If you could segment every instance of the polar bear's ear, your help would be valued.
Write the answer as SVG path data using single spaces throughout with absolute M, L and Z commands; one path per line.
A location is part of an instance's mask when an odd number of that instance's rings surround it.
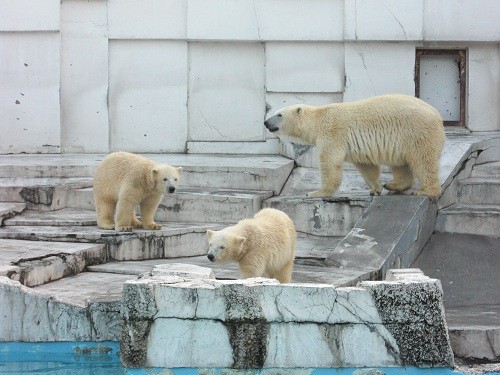
M 216 231 L 208 230 L 206 232 L 207 234 L 209 239 L 211 239 L 215 232 Z
M 300 114 L 302 109 L 300 108 L 302 107 L 298 107 L 296 110 L 296 113 L 299 114 Z
M 179 173 L 184 169 L 182 167 L 178 167 L 176 168 Z
M 155 167 L 155 168 L 152 169 L 152 173 L 153 175 L 157 175 L 159 173 L 159 169 Z
M 236 243 L 240 246 L 241 246 L 245 243 L 246 239 L 245 237 L 236 237 Z

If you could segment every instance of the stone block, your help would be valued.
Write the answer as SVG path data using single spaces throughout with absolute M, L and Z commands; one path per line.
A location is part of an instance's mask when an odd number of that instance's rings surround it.
M 109 114 L 111 151 L 126 150 L 132 152 L 184 152 L 187 140 L 187 111 L 186 107 L 187 93 L 187 43 L 182 41 L 150 40 L 111 40 L 109 47 Z M 145 124 L 144 118 L 149 119 Z
M 260 142 L 211 142 L 209 141 L 205 142 L 201 141 L 195 142 L 187 142 L 187 153 L 192 154 L 221 154 L 219 153 L 229 154 L 264 155 L 272 155 L 279 154 L 279 140 L 275 138 Z
M 266 129 L 263 125 L 265 114 L 265 67 L 264 45 L 257 43 L 207 43 L 190 43 L 189 54 L 189 96 L 188 100 L 189 124 L 189 135 L 191 141 L 264 141 Z M 241 3 L 234 3 L 234 7 L 240 7 Z M 210 19 L 204 14 L 204 19 Z
M 423 28 L 424 0 L 392 0 L 383 2 L 360 2 L 356 0 L 347 0 L 345 3 L 345 19 L 344 36 L 345 40 L 368 40 L 381 41 L 385 40 L 392 41 L 398 41 L 423 40 Z
M 0 76 L 4 77 L 2 81 L 2 89 L 0 93 L 0 102 L 4 104 L 0 108 L 0 131 L 2 138 L 0 153 L 18 153 L 22 152 L 41 153 L 52 153 L 60 151 L 60 100 L 59 96 L 60 80 L 60 37 L 58 32 L 25 32 L 21 33 L 0 33 L 0 51 L 11 51 L 11 53 L 3 53 L 0 62 Z M 22 0 L 19 10 L 27 8 L 29 12 L 34 11 L 33 7 Z M 50 12 L 58 15 L 51 6 L 55 2 L 50 0 L 48 9 L 42 13 Z M 35 13 L 40 18 L 39 9 L 35 8 Z M 2 11 L 2 14 L 10 15 L 10 13 Z M 8 2 L 13 4 L 17 2 Z
M 459 203 L 440 210 L 436 222 L 436 231 L 443 232 L 475 234 L 489 236 L 497 236 L 500 231 L 500 210 L 498 205 L 483 205 L 465 204 Z
M 500 205 L 500 178 L 470 178 L 459 181 L 458 192 L 458 198 L 461 203 L 471 204 Z
M 451 0 L 440 1 L 437 5 L 433 0 L 424 0 L 424 41 L 486 41 L 497 42 L 500 38 L 500 26 L 498 22 L 498 16 L 500 11 L 498 2 L 494 0 L 464 0 L 458 8 L 455 1 Z
M 59 30 L 59 20 L 60 0 L 2 0 L 0 3 L 0 9 L 3 9 L 0 13 L 0 31 L 55 31 Z
M 17 202 L 0 202 L 0 226 L 2 226 L 4 222 L 4 220 L 8 219 L 22 212 L 26 209 L 26 205 L 25 203 Z
M 429 279 L 416 281 L 408 279 L 397 282 L 362 283 L 358 288 L 335 288 L 331 285 L 311 284 L 292 284 L 282 285 L 272 280 L 260 278 L 232 281 L 201 279 L 187 281 L 174 275 L 163 280 L 145 279 L 125 282 L 122 335 L 128 339 L 122 343 L 122 361 L 128 367 L 167 367 L 278 368 L 397 366 L 451 367 L 454 363 L 444 321 L 440 281 Z M 215 352 L 206 349 L 215 345 L 219 349 Z M 415 345 L 419 350 L 409 351 L 410 345 Z
M 345 102 L 363 99 L 378 95 L 393 93 L 400 93 L 414 96 L 415 90 L 414 76 L 415 56 L 415 49 L 416 45 L 413 43 L 384 43 L 380 42 L 366 43 L 345 43 L 345 71 L 346 79 L 344 97 Z
M 140 2 L 132 0 L 111 0 L 107 2 L 108 10 L 109 30 L 110 38 L 115 39 L 186 39 L 186 8 L 187 0 L 144 0 Z
M 325 92 L 329 93 L 336 92 L 344 92 L 344 45 L 340 43 L 328 43 L 324 42 L 312 43 L 276 43 L 266 43 L 266 87 L 269 92 L 305 92 L 316 93 Z
M 11 280 L 5 277 L 0 277 L 0 314 L 2 318 L 0 326 L 0 341 L 21 341 L 40 342 L 63 341 L 118 341 L 118 333 L 116 329 L 119 322 L 120 303 L 115 300 L 108 303 L 90 300 L 83 304 L 74 304 L 63 298 L 58 298 L 53 295 L 41 293 L 36 289 L 24 287 L 19 282 Z

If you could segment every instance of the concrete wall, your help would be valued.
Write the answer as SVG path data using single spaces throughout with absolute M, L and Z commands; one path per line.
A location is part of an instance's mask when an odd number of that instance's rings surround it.
M 415 48 L 464 48 L 468 50 L 467 125 L 471 131 L 500 130 L 500 3 L 495 0 L 463 0 L 458 7 L 452 0 L 436 3 L 431 0 L 388 0 L 383 3 L 352 0 L 146 0 L 97 0 L 84 2 L 79 0 L 0 0 L 0 153 L 39 152 L 106 152 L 120 149 L 141 152 L 220 152 L 227 145 L 232 152 L 277 153 L 280 146 L 262 126 L 267 111 L 272 112 L 288 104 L 302 102 L 313 104 L 355 100 L 389 92 L 414 93 Z

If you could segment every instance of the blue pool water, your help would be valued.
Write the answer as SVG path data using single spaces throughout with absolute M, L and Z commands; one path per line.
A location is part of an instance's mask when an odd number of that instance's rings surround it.
M 161 374 L 168 375 L 226 375 L 229 371 L 222 369 L 213 369 L 207 370 L 179 368 L 167 370 L 163 369 L 128 369 L 121 366 L 119 355 L 119 342 L 102 342 L 98 343 L 82 342 L 28 343 L 11 343 L 0 343 L 0 374 L 19 375 L 31 374 L 72 375 L 153 375 Z M 278 375 L 290 373 L 292 375 L 348 375 L 376 375 L 465 375 L 465 373 L 441 368 L 424 369 L 411 367 L 404 368 L 377 368 L 368 373 L 368 369 L 352 368 L 330 369 L 305 369 L 289 370 L 285 369 L 275 370 L 243 370 L 239 373 L 246 375 Z M 233 370 L 228 373 L 237 375 L 238 371 Z

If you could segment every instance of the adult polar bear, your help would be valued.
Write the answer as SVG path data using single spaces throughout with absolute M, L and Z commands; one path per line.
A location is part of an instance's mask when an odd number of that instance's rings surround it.
M 317 145 L 320 158 L 321 186 L 319 190 L 309 193 L 307 197 L 328 197 L 340 187 L 344 161 L 351 162 L 360 171 L 371 190 L 371 195 L 380 195 L 382 188 L 379 180 L 381 164 L 389 165 L 393 174 L 393 180 L 383 186 L 388 190 L 402 192 L 411 188 L 415 176 L 421 185 L 416 195 L 425 195 L 435 198 L 439 196 L 441 192 L 439 177 L 439 161 L 445 140 L 445 135 L 442 118 L 436 109 L 418 98 L 400 94 L 390 94 L 354 102 L 330 104 L 323 106 L 295 105 L 283 108 L 264 122 L 267 129 L 280 137 L 295 143 Z

